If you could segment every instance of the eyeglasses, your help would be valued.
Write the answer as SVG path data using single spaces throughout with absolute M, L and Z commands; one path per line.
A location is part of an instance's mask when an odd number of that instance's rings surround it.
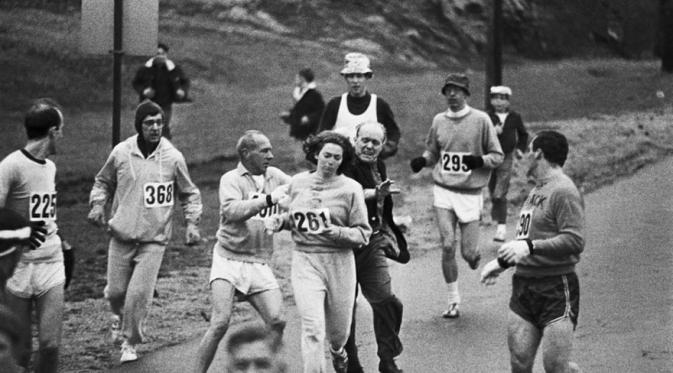
M 163 127 L 164 124 L 162 119 L 147 119 L 149 120 L 144 120 L 142 121 L 142 125 L 149 127 L 151 127 L 155 125 L 158 127 Z

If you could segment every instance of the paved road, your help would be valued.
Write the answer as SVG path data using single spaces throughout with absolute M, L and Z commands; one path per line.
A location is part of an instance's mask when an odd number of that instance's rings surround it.
M 642 170 L 635 176 L 586 196 L 588 245 L 578 268 L 581 286 L 580 322 L 576 335 L 574 358 L 586 372 L 673 372 L 673 186 L 673 158 Z M 460 264 L 463 301 L 461 319 L 447 321 L 439 317 L 445 302 L 445 290 L 439 265 L 439 252 L 434 251 L 405 265 L 395 265 L 392 270 L 395 291 L 405 304 L 405 311 L 402 337 L 406 349 L 397 362 L 409 373 L 422 372 L 507 372 L 509 368 L 505 334 L 505 323 L 510 286 L 511 270 L 505 273 L 496 286 L 485 288 L 478 283 L 478 273 L 469 271 L 464 263 Z M 119 372 L 189 372 L 198 339 L 142 357 L 138 362 L 115 368 Z M 360 298 L 359 316 L 361 356 L 366 371 L 375 372 L 377 367 L 369 306 Z M 299 352 L 299 324 L 296 311 L 293 307 L 288 312 L 289 322 L 285 339 L 287 359 L 292 373 L 301 371 L 301 358 Z M 211 372 L 222 371 L 222 353 L 218 353 Z M 483 250 L 492 254 L 495 247 L 482 238 Z M 534 372 L 542 372 L 539 358 Z M 492 232 L 488 231 L 481 237 L 489 237 Z

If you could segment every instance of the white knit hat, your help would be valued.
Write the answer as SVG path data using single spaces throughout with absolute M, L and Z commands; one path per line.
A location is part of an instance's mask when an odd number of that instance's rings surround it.
M 352 74 L 370 74 L 373 72 L 370 67 L 370 61 L 368 57 L 361 53 L 353 52 L 345 55 L 345 60 L 344 67 L 340 73 L 341 75 Z
M 510 96 L 512 95 L 512 91 L 509 87 L 505 86 L 493 86 L 491 87 L 490 88 L 490 94 L 498 94 Z

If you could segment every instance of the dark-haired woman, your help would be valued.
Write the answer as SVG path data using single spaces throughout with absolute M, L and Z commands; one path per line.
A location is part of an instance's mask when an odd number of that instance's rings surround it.
M 344 347 L 349 335 L 355 296 L 356 274 L 353 250 L 367 244 L 371 232 L 362 188 L 358 183 L 342 174 L 343 167 L 348 164 L 353 156 L 352 146 L 347 138 L 334 132 L 326 131 L 308 139 L 304 144 L 307 160 L 317 165 L 315 170 L 294 175 L 289 188 L 289 213 L 269 223 L 269 228 L 276 230 L 284 228 L 291 230 L 296 247 L 293 253 L 291 269 L 291 280 L 295 299 L 302 323 L 301 344 L 304 363 L 304 372 L 326 372 L 324 354 L 324 340 L 328 341 L 335 372 L 346 372 L 348 359 Z

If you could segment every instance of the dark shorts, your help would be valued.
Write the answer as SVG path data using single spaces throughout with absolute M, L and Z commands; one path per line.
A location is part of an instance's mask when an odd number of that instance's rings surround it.
M 578 277 L 575 273 L 545 277 L 526 277 L 514 275 L 513 280 L 512 295 L 510 299 L 509 307 L 513 312 L 542 330 L 551 323 L 568 317 L 576 328 L 578 318 L 580 293 Z

